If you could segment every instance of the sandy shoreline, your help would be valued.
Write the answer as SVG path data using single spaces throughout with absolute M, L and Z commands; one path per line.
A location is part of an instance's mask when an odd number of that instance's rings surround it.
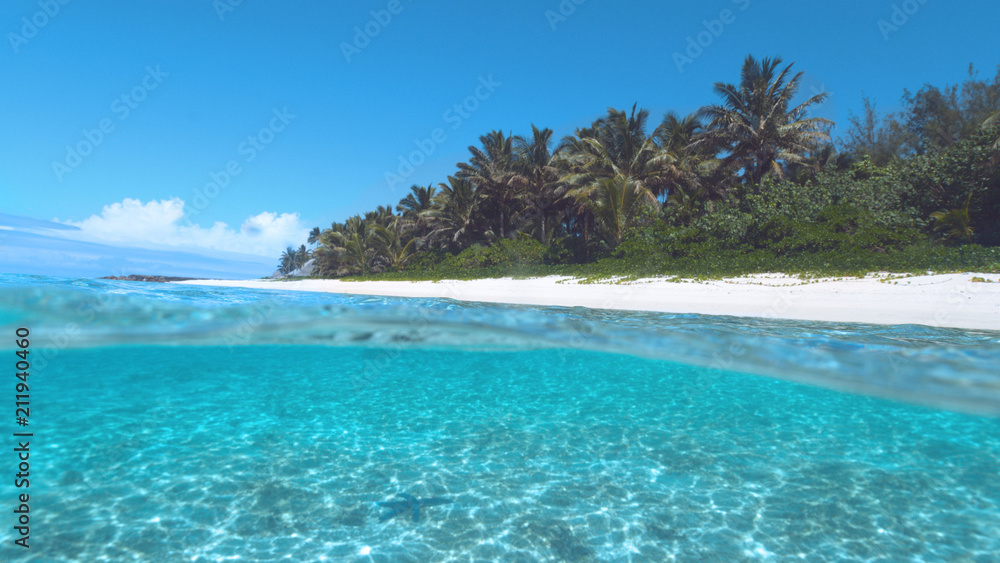
M 914 324 L 972 329 L 1000 330 L 1000 274 L 949 274 L 885 278 L 801 280 L 777 274 L 762 275 L 704 282 L 645 279 L 624 284 L 604 283 L 579 284 L 572 278 L 553 276 L 529 279 L 443 280 L 439 282 L 345 282 L 338 280 L 269 281 L 265 280 L 197 280 L 178 282 L 185 284 L 406 297 L 447 298 L 468 301 L 686 313 L 880 324 Z M 973 282 L 974 276 L 993 283 Z

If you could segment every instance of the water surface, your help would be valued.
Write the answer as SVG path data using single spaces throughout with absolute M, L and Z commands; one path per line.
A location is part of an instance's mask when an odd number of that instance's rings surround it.
M 32 330 L 32 549 L 14 549 L 11 525 L 0 527 L 4 554 L 25 561 L 369 561 L 900 561 L 993 561 L 1000 555 L 1000 429 L 997 370 L 1000 334 L 980 331 L 799 322 L 456 303 L 445 300 L 370 298 L 222 288 L 7 276 L 0 279 L 0 331 L 26 326 Z M 380 522 L 378 501 L 393 501 L 398 493 L 451 499 L 455 503 L 423 508 L 419 522 L 403 515 Z M 14 499 L 15 488 L 5 479 L 2 498 Z

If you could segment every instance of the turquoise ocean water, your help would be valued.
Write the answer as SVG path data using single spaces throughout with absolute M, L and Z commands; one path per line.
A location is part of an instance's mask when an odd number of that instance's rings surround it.
M 445 300 L 382 298 L 6 275 L 0 277 L 0 351 L 6 362 L 0 497 L 0 560 L 21 561 L 1000 561 L 1000 333 L 907 326 L 894 327 L 459 303 Z M 27 427 L 14 424 L 15 331 L 30 329 L 30 414 Z M 14 488 L 16 432 L 30 431 L 30 487 Z M 30 491 L 30 549 L 14 546 L 16 495 Z M 453 501 L 418 508 L 400 494 Z M 400 514 L 393 513 L 376 502 L 399 502 Z

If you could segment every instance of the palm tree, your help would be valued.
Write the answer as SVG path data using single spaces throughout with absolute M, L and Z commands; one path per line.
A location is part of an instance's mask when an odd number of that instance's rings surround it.
M 313 253 L 315 260 L 314 271 L 317 275 L 332 276 L 342 275 L 344 273 L 343 248 L 338 245 L 338 234 L 347 234 L 347 224 L 334 222 L 330 228 L 322 231 L 318 240 L 318 246 Z
M 684 226 L 690 226 L 693 221 L 700 215 L 703 210 L 703 204 L 708 198 L 706 190 L 700 186 L 677 186 L 671 189 L 667 202 L 667 208 L 678 223 Z
M 786 164 L 784 174 L 791 181 L 797 184 L 804 185 L 809 181 L 814 179 L 821 173 L 827 171 L 844 171 L 849 169 L 854 162 L 852 155 L 845 152 L 838 152 L 831 142 L 816 150 L 811 151 L 799 161 Z
M 318 227 L 314 227 L 310 232 L 307 241 L 308 244 L 313 244 L 319 241 L 321 235 L 321 231 Z
M 375 224 L 387 225 L 397 216 L 395 216 L 391 205 L 383 206 L 379 205 L 375 210 L 366 212 L 364 218 L 365 221 Z
M 286 275 L 295 269 L 295 263 L 297 259 L 297 250 L 290 246 L 289 245 L 282 254 L 280 258 L 279 268 L 278 268 L 281 273 Z
M 362 218 L 356 215 L 347 220 L 342 231 L 336 231 L 332 232 L 330 241 L 334 249 L 339 255 L 342 262 L 363 274 L 368 274 L 372 268 L 376 257 L 375 246 L 376 237 L 375 230 L 377 223 L 367 218 Z
M 404 231 L 405 221 L 400 217 L 396 217 L 389 226 L 375 225 L 374 230 L 376 238 L 375 243 L 379 254 L 387 263 L 391 267 L 400 271 L 414 255 L 416 238 L 412 237 L 407 238 Z
M 295 253 L 293 261 L 293 271 L 302 268 L 312 257 L 312 252 L 304 245 L 300 245 L 299 249 Z
M 566 191 L 566 184 L 560 181 L 560 171 L 556 166 L 554 153 L 549 149 L 553 132 L 547 128 L 540 130 L 532 123 L 532 135 L 530 139 L 520 136 L 514 137 L 514 148 L 518 172 L 521 180 L 526 189 L 527 211 L 535 222 L 531 227 L 532 231 L 537 232 L 539 242 L 547 245 L 549 241 L 548 235 L 553 225 L 551 220 L 560 210 L 563 196 Z
M 459 163 L 457 177 L 471 180 L 475 185 L 487 208 L 486 216 L 494 219 L 492 231 L 498 238 L 506 238 L 512 234 L 511 226 L 514 218 L 521 209 L 521 200 L 522 193 L 515 168 L 512 137 L 505 136 L 503 132 L 496 130 L 480 137 L 482 149 L 470 145 L 469 150 L 472 155 L 468 163 Z
M 722 99 L 722 104 L 704 107 L 699 112 L 700 116 L 709 120 L 708 128 L 701 140 L 714 150 L 725 154 L 722 163 L 736 170 L 743 169 L 743 182 L 756 191 L 763 177 L 770 172 L 781 175 L 782 171 L 779 161 L 793 163 L 801 161 L 803 155 L 823 141 L 830 140 L 826 130 L 834 124 L 827 119 L 806 117 L 809 106 L 823 102 L 827 96 L 825 92 L 812 96 L 797 106 L 791 108 L 791 101 L 798 92 L 802 72 L 789 76 L 793 63 L 780 70 L 781 58 L 757 60 L 749 55 L 744 62 L 739 86 L 720 82 L 715 84 L 714 90 Z
M 410 187 L 410 193 L 400 201 L 396 208 L 403 220 L 399 226 L 415 237 L 424 237 L 427 233 L 427 226 L 426 213 L 434 203 L 434 196 L 437 192 L 437 188 L 432 185 L 426 187 L 414 185 Z M 421 244 L 422 240 L 416 243 Z
M 705 144 L 696 142 L 705 129 L 704 125 L 696 113 L 681 117 L 672 111 L 665 114 L 663 121 L 653 134 L 664 168 L 662 175 L 669 195 L 667 202 L 679 203 L 684 201 L 684 206 L 692 210 L 699 200 L 717 201 L 726 197 L 728 185 L 723 177 L 711 177 L 718 168 L 719 162 Z
M 657 200 L 652 191 L 627 176 L 617 175 L 611 178 L 600 178 L 585 186 L 574 189 L 570 193 L 592 212 L 600 228 L 603 237 L 610 247 L 615 248 L 623 241 L 628 229 L 633 226 L 641 216 L 642 208 L 656 206 Z
M 439 184 L 439 191 L 431 208 L 424 212 L 429 230 L 427 238 L 435 242 L 438 248 L 463 249 L 479 235 L 476 231 L 476 221 L 480 199 L 476 193 L 475 187 L 470 180 L 449 176 L 447 183 Z
M 963 241 L 971 244 L 973 240 L 974 230 L 970 223 L 969 208 L 971 202 L 972 192 L 970 191 L 964 208 L 953 209 L 949 210 L 935 212 L 930 215 L 934 222 L 934 231 L 943 233 L 943 239 L 947 242 L 956 243 Z
M 655 195 L 663 192 L 666 186 L 664 182 L 664 169 L 670 160 L 662 156 L 653 139 L 646 136 L 645 130 L 649 112 L 634 105 L 629 113 L 609 107 L 607 116 L 598 119 L 588 128 L 577 129 L 575 135 L 564 138 L 558 150 L 563 153 L 561 166 L 571 172 L 563 179 L 577 187 L 585 186 L 600 178 L 627 177 L 641 187 L 649 190 Z
M 591 219 L 597 223 L 606 242 L 614 248 L 624 237 L 623 229 L 630 228 L 643 205 L 631 205 L 636 202 L 653 204 L 657 202 L 656 195 L 663 194 L 669 185 L 669 167 L 674 161 L 673 156 L 659 149 L 654 139 L 644 134 L 649 112 L 634 105 L 630 113 L 609 108 L 607 116 L 598 119 L 588 128 L 577 129 L 574 135 L 564 138 L 559 148 L 558 164 L 565 173 L 562 179 L 571 187 L 568 194 L 580 207 L 580 228 L 586 245 L 589 240 L 589 224 Z
M 401 200 L 396 208 L 406 222 L 407 227 L 419 229 L 423 224 L 423 215 L 427 210 L 431 208 L 437 189 L 432 184 L 425 187 L 415 185 L 411 187 L 411 193 Z

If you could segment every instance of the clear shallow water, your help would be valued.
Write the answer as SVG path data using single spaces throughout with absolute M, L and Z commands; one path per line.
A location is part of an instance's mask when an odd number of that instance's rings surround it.
M 13 552 L 10 525 L 0 526 L 1 555 L 36 561 L 215 561 L 237 556 L 250 561 L 620 561 L 793 561 L 995 561 L 1000 549 L 1000 420 L 823 389 L 785 380 L 818 382 L 837 389 L 863 382 L 878 394 L 932 402 L 932 395 L 981 413 L 995 407 L 997 335 L 915 327 L 873 327 L 529 308 L 501 308 L 428 300 L 361 299 L 319 295 L 7 276 L 0 279 L 0 331 L 31 327 L 37 368 L 32 377 L 32 549 Z M 403 516 L 380 522 L 377 501 L 392 501 L 397 493 L 453 499 L 454 504 L 424 508 L 419 522 Z M 712 368 L 712 346 L 726 353 L 730 368 L 779 375 L 783 380 Z M 12 500 L 16 490 L 4 479 L 1 496 Z

